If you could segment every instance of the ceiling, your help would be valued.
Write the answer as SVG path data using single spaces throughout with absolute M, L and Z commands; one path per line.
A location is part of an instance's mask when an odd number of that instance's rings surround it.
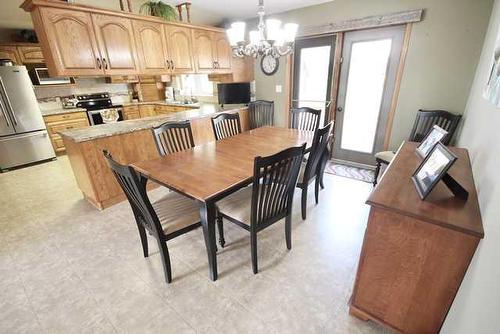
M 225 20 L 245 19 L 256 17 L 258 0 L 191 0 L 191 15 L 193 23 L 211 25 L 216 25 Z M 24 0 L 4 0 L 0 2 L 0 28 L 19 29 L 32 27 L 30 15 L 19 8 Z M 333 0 L 265 0 L 264 4 L 267 14 L 277 13 L 331 1 Z M 76 0 L 76 3 L 119 10 L 119 0 Z M 134 12 L 138 12 L 140 5 L 146 0 L 131 0 Z M 173 0 L 169 1 L 161 0 L 167 3 L 175 5 L 186 1 L 184 0 Z

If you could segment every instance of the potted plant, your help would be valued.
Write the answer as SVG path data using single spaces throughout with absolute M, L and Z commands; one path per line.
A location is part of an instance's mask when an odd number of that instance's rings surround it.
M 177 21 L 177 14 L 175 8 L 161 1 L 157 1 L 149 0 L 142 4 L 140 8 L 140 12 L 153 16 L 160 17 L 167 21 Z

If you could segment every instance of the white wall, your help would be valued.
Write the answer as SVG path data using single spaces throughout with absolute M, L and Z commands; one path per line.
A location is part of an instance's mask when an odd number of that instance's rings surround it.
M 480 60 L 467 104 L 463 129 L 459 137 L 458 145 L 469 149 L 472 161 L 474 176 L 479 195 L 479 199 L 485 232 L 485 238 L 481 242 L 475 255 L 444 325 L 442 333 L 500 333 L 500 177 L 500 108 L 496 108 L 482 97 L 482 91 L 488 78 L 495 44 L 500 25 L 500 1 L 496 0 L 494 6 Z

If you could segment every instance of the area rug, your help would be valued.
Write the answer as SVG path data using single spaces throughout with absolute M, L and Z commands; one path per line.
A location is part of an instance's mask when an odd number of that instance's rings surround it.
M 325 169 L 325 172 L 331 174 L 344 177 L 350 178 L 361 181 L 371 183 L 373 182 L 374 175 L 374 171 L 367 169 L 344 165 L 335 163 L 329 160 Z

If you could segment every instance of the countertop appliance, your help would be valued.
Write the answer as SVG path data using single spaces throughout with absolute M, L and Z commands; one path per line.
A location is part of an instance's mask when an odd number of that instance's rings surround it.
M 116 111 L 118 115 L 117 121 L 123 121 L 123 107 L 120 105 L 113 105 L 113 104 L 110 98 L 109 93 L 104 92 L 102 93 L 86 94 L 80 95 L 76 95 L 77 102 L 76 107 L 81 108 L 87 109 L 88 118 L 91 125 L 97 125 L 105 123 L 105 119 L 104 121 L 102 115 L 103 113 Z
M 26 67 L 22 66 L 0 66 L 0 171 L 19 166 L 55 158 L 55 154 L 46 129 L 32 85 Z

